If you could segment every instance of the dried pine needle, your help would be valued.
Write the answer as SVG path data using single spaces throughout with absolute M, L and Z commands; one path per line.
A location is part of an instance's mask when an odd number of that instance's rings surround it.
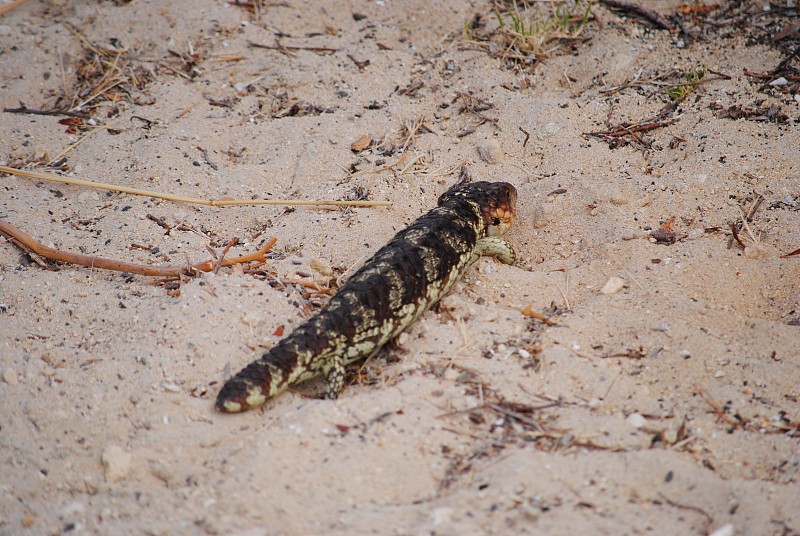
M 0 165 L 0 173 L 5 173 L 22 177 L 63 183 L 91 188 L 108 190 L 184 203 L 214 206 L 281 205 L 326 206 L 366 207 L 377 206 L 391 206 L 392 202 L 384 201 L 346 201 L 262 199 L 250 200 L 226 198 L 218 199 L 208 199 L 184 197 L 153 191 L 127 187 L 75 178 L 65 177 L 45 173 L 15 169 Z

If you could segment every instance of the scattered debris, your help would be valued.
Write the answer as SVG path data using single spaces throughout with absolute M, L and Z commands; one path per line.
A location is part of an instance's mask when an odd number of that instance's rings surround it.
M 669 245 L 674 244 L 677 240 L 677 235 L 673 230 L 673 225 L 676 219 L 675 216 L 671 216 L 660 225 L 658 229 L 650 231 L 649 235 L 651 239 L 657 243 L 661 243 Z

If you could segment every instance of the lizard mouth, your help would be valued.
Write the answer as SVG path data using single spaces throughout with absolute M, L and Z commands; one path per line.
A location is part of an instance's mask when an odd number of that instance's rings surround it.
M 504 195 L 498 196 L 494 201 L 484 206 L 483 213 L 484 221 L 487 227 L 487 235 L 492 236 L 496 236 L 504 234 L 512 225 L 516 216 L 516 190 L 509 185 Z
M 487 214 L 488 225 L 487 226 L 487 234 L 490 236 L 496 236 L 504 234 L 513 224 L 515 217 L 515 212 L 507 207 L 497 207 Z

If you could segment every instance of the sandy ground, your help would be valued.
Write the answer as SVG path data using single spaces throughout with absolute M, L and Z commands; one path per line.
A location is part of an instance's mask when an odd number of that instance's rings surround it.
M 200 262 L 238 236 L 229 257 L 254 251 L 272 235 L 278 239 L 266 266 L 252 274 L 228 269 L 167 288 L 150 284 L 153 278 L 68 265 L 47 271 L 10 242 L 0 240 L 0 534 L 718 534 L 800 534 L 800 256 L 780 257 L 800 247 L 800 119 L 797 56 L 769 75 L 798 45 L 797 31 L 773 40 L 799 16 L 786 2 L 731 3 L 711 14 L 681 14 L 684 32 L 663 30 L 595 3 L 580 41 L 566 45 L 535 67 L 505 59 L 491 5 L 481 2 L 324 1 L 258 4 L 256 12 L 219 1 L 29 2 L 0 17 L 0 103 L 4 108 L 71 109 L 83 102 L 86 119 L 4 112 L 0 117 L 0 163 L 192 197 L 389 200 L 391 208 L 213 207 L 178 203 L 5 175 L 0 178 L 0 218 L 60 249 L 145 264 Z M 477 179 L 511 181 L 519 190 L 518 222 L 507 236 L 532 269 L 527 271 L 482 260 L 435 311 L 430 311 L 381 356 L 353 369 L 349 385 L 336 402 L 292 391 L 256 411 L 234 416 L 215 413 L 212 402 L 223 380 L 278 340 L 326 298 L 286 279 L 328 281 L 347 272 L 433 204 L 465 161 Z M 646 125 L 671 101 L 665 90 L 703 66 L 707 78 L 653 129 L 619 136 L 619 124 Z M 647 6 L 674 17 L 680 2 L 652 1 Z M 350 145 L 367 134 L 373 145 L 356 155 Z M 526 307 L 553 319 L 550 326 L 520 313 Z

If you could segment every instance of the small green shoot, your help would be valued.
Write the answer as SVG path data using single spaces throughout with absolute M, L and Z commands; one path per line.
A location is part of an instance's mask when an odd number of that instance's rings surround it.
M 552 55 L 565 43 L 578 41 L 590 18 L 591 6 L 588 2 L 567 0 L 552 6 L 548 11 L 525 3 L 520 6 L 515 3 L 510 9 L 501 10 L 496 5 L 495 14 L 499 23 L 499 33 L 508 56 L 515 59 L 543 59 Z M 507 26 L 506 20 L 511 21 Z
M 680 100 L 684 98 L 695 90 L 705 76 L 707 71 L 705 67 L 699 67 L 699 68 L 686 72 L 683 77 L 685 81 L 666 89 L 665 93 L 674 101 Z

